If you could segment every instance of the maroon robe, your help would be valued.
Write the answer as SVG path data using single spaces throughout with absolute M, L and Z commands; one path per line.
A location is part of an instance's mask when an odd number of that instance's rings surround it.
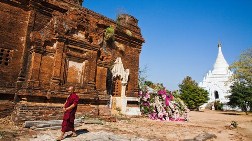
M 74 123 L 75 115 L 77 108 L 77 106 L 79 98 L 76 94 L 77 93 L 71 93 L 68 97 L 66 101 L 66 103 L 64 107 L 65 108 L 67 108 L 73 104 L 75 105 L 75 107 L 69 110 L 65 111 L 63 118 L 62 126 L 62 130 L 60 131 L 64 132 L 73 131 L 74 129 Z

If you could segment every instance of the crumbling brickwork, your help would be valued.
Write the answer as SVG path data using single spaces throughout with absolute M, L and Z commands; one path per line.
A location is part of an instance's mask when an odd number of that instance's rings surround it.
M 3 118 L 11 115 L 14 109 L 14 103 L 10 101 L 6 100 L 0 100 L 0 118 Z
M 24 102 L 18 102 L 13 110 L 14 104 L 4 102 L 6 103 L 0 104 L 3 107 L 1 108 L 0 109 L 1 114 L 0 118 L 12 115 L 12 118 L 15 123 L 19 125 L 28 120 L 30 121 L 35 120 L 61 120 L 63 117 L 62 104 L 50 103 L 44 103 Z M 107 106 L 98 105 L 82 104 L 78 104 L 78 109 L 76 114 L 76 118 L 88 116 L 89 117 L 95 117 L 99 115 L 107 116 L 111 115 L 110 114 Z M 14 111 L 13 113 L 11 112 Z
M 71 85 L 75 85 L 79 96 L 81 104 L 102 105 L 107 105 L 110 99 L 110 95 L 113 95 L 114 81 L 111 75 L 111 70 L 113 63 L 117 57 L 121 57 L 125 68 L 129 69 L 130 73 L 126 91 L 126 95 L 132 97 L 137 97 L 138 93 L 138 78 L 139 56 L 144 39 L 142 38 L 137 19 L 129 15 L 125 14 L 119 15 L 116 21 L 112 20 L 81 6 L 82 0 L 19 0 L 5 1 L 0 2 L 0 78 L 0 95 L 1 99 L 10 99 L 15 97 L 15 100 L 25 100 L 29 102 L 50 103 L 63 103 L 68 95 L 65 88 Z M 108 36 L 109 28 L 113 32 Z

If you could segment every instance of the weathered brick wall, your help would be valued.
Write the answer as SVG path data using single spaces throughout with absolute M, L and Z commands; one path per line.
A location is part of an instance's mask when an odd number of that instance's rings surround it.
M 139 49 L 135 48 L 133 48 L 127 47 L 125 53 L 126 54 L 124 58 L 123 59 L 125 66 L 124 64 L 125 69 L 129 69 L 130 71 L 130 73 L 127 87 L 126 95 L 129 97 L 136 97 L 139 95 L 136 93 L 138 90 L 138 77 L 139 61 L 139 53 L 140 55 Z
M 0 100 L 0 118 L 3 118 L 7 116 L 10 116 L 14 109 L 14 103 L 10 101 L 6 100 Z
M 33 29 L 34 31 L 38 31 L 45 27 L 47 25 L 51 18 L 50 15 L 47 14 L 47 15 L 44 13 L 42 13 L 38 11 L 33 11 L 34 13 L 35 14 L 31 16 L 34 16 L 34 22 Z
M 137 96 L 138 82 L 139 56 L 143 40 L 137 21 L 134 17 L 124 14 L 120 16 L 119 20 L 115 21 L 101 15 L 85 8 L 81 8 L 78 4 L 79 0 L 54 0 L 42 1 L 35 0 L 31 1 L 8 1 L 0 2 L 0 83 L 0 95 L 10 94 L 13 98 L 15 93 L 19 99 L 26 98 L 30 102 L 22 102 L 17 104 L 13 116 L 15 121 L 34 120 L 42 119 L 45 120 L 62 118 L 62 112 L 61 105 L 57 105 L 59 99 L 63 99 L 67 97 L 66 88 L 70 85 L 77 85 L 81 104 L 78 109 L 78 114 L 95 115 L 110 115 L 110 111 L 106 104 L 109 100 L 109 94 L 112 94 L 112 77 L 109 70 L 112 66 L 117 57 L 121 57 L 125 69 L 129 69 L 130 73 L 126 95 L 129 96 Z M 70 82 L 71 75 L 76 77 L 75 73 L 69 73 L 71 64 L 82 64 L 83 66 L 77 69 L 81 80 Z M 111 26 L 115 29 L 113 41 L 104 39 L 106 29 Z M 6 87 L 11 84 L 12 88 Z M 106 52 L 103 51 L 106 47 Z
M 28 23 L 29 12 L 17 7 L 11 6 L 11 5 L 0 2 L 0 87 L 5 87 L 5 86 L 9 87 L 9 85 L 13 85 L 15 88 L 15 81 L 17 80 L 21 67 L 23 54 L 26 43 L 26 35 Z
M 25 121 L 44 120 L 57 120 L 57 119 L 61 120 L 63 116 L 63 113 L 62 108 L 63 104 L 42 103 L 24 102 L 20 102 L 15 105 L 15 108 L 12 114 L 12 120 L 17 124 L 21 124 Z M 76 118 L 78 118 L 82 116 L 105 116 L 110 115 L 110 111 L 108 107 L 107 106 L 103 106 L 84 104 L 79 104 L 77 109 Z
M 25 102 L 21 102 L 15 105 L 15 109 L 12 115 L 12 118 L 14 122 L 18 124 L 28 120 L 30 121 L 39 120 L 43 120 L 62 119 L 63 112 L 62 111 L 62 105 L 60 104 L 53 104 L 33 103 Z
M 106 84 L 107 76 L 107 68 L 101 67 L 97 67 L 97 71 L 96 74 L 97 72 L 96 79 L 96 89 L 100 91 L 106 91 L 106 87 L 107 89 L 106 85 L 103 84 Z

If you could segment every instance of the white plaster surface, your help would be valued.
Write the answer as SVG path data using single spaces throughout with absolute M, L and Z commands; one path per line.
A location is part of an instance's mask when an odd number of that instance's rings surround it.
M 222 103 L 224 103 L 228 102 L 228 100 L 227 96 L 231 95 L 230 94 L 229 90 L 232 83 L 230 79 L 230 77 L 234 74 L 229 70 L 229 66 L 222 53 L 221 46 L 221 44 L 218 44 L 218 54 L 214 65 L 213 70 L 209 70 L 209 71 L 203 79 L 203 81 L 199 83 L 199 86 L 203 88 L 209 92 L 209 98 L 210 98 L 208 102 L 219 101 Z M 218 93 L 218 97 L 217 95 Z

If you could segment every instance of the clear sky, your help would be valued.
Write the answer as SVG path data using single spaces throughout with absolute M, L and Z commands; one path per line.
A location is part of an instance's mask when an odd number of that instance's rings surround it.
M 147 79 L 156 83 L 163 83 L 166 88 L 170 90 L 174 90 L 178 89 L 178 84 L 187 76 L 191 76 L 196 82 L 200 82 L 208 71 L 213 68 L 213 65 L 217 56 L 218 50 L 217 45 L 219 41 L 222 43 L 222 51 L 226 60 L 230 64 L 237 60 L 241 52 L 252 47 L 252 0 L 84 0 L 83 6 L 94 11 L 99 13 L 112 19 L 116 19 L 116 15 L 122 13 L 130 14 L 138 19 L 142 34 L 145 40 L 140 57 L 140 67 L 143 68 L 147 65 Z

